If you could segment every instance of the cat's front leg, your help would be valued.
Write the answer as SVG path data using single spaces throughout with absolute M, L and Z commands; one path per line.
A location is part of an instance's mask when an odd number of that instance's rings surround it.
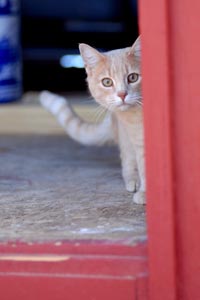
M 137 162 L 135 152 L 131 143 L 128 138 L 128 137 L 124 131 L 122 136 L 121 134 L 120 141 L 120 145 L 119 143 L 120 149 L 120 153 L 122 168 L 122 174 L 125 184 L 127 191 L 132 192 L 137 192 L 139 188 L 140 184 L 139 176 L 137 168 Z
M 142 205 L 146 204 L 146 189 L 144 188 L 140 188 L 135 194 L 134 192 L 133 199 L 134 203 L 138 204 L 142 204 Z
M 134 193 L 138 191 L 140 185 L 139 176 L 137 168 L 137 164 L 135 156 L 130 157 L 132 155 L 129 155 L 129 157 L 124 157 L 122 159 L 122 175 L 125 183 L 126 189 L 126 190 L 130 192 L 134 192 Z
M 144 151 L 144 146 L 136 146 L 135 151 L 136 149 L 136 157 L 138 170 L 140 181 L 140 185 L 139 189 L 133 196 L 133 201 L 138 204 L 145 204 L 146 202 L 146 185 L 145 172 L 145 168 Z

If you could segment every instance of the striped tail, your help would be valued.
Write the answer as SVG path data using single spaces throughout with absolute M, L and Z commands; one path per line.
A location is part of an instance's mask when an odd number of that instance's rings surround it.
M 72 109 L 67 101 L 64 97 L 51 93 L 47 91 L 42 91 L 39 96 L 41 104 L 49 111 L 53 114 L 69 136 L 76 141 L 82 144 L 87 145 L 102 145 L 106 143 L 114 140 L 114 136 L 112 122 L 112 118 L 111 114 L 107 114 L 102 122 L 97 124 L 92 123 L 88 123 L 80 119 L 75 113 Z

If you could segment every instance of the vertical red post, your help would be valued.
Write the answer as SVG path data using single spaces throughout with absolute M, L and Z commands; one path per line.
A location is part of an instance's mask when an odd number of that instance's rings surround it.
M 144 114 L 146 133 L 146 148 L 148 215 L 150 286 L 150 300 L 200 300 L 200 241 L 199 237 L 200 219 L 200 43 L 199 39 L 200 31 L 200 0 L 191 1 L 187 0 L 140 0 L 139 4 L 140 22 L 142 37 L 143 59 L 143 86 L 145 107 Z
M 142 0 L 140 3 L 140 11 L 142 36 L 143 84 L 143 90 L 145 114 L 146 136 L 146 151 L 148 203 L 148 220 L 149 250 L 150 286 L 151 300 L 164 299 L 170 290 L 170 295 L 165 299 L 176 300 L 176 268 L 175 245 L 175 229 L 173 175 L 172 137 L 173 131 L 171 110 L 172 112 L 172 90 L 170 56 L 170 39 L 169 24 L 168 5 L 167 1 L 148 1 Z
M 178 283 L 179 299 L 194 300 L 200 299 L 200 241 L 199 237 L 200 219 L 200 37 L 200 2 L 197 0 L 192 1 L 181 0 L 177 1 L 172 1 L 171 14 L 173 23 L 175 28 L 172 35 L 173 55 L 172 59 L 174 84 L 174 122 L 176 126 L 174 128 L 174 134 L 175 152 L 174 150 L 175 163 L 176 211 L 177 243 L 177 249 Z

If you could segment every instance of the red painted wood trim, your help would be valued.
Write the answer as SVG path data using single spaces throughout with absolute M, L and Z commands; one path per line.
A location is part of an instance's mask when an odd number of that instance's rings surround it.
M 194 0 L 192 2 L 185 0 L 171 1 L 171 10 L 172 36 L 171 40 L 172 46 L 172 56 L 173 68 L 172 73 L 174 84 L 174 117 L 174 144 L 175 160 L 176 196 L 177 251 L 178 281 L 178 298 L 185 300 L 196 300 L 200 299 L 200 241 L 199 237 L 200 219 L 200 79 L 200 43 L 199 39 L 200 27 L 200 1 Z
M 121 242 L 116 243 L 89 241 L 76 241 L 74 242 L 50 243 L 36 243 L 32 244 L 20 243 L 16 243 L 0 244 L 0 285 L 1 295 L 5 295 L 4 299 L 11 300 L 18 298 L 23 300 L 27 299 L 64 300 L 92 299 L 101 300 L 115 299 L 120 300 L 126 298 L 126 300 L 147 300 L 147 266 L 146 243 L 142 243 L 134 246 L 125 245 Z
M 172 116 L 173 102 L 171 75 L 171 69 L 172 65 L 171 60 L 170 34 L 169 1 L 167 0 L 156 0 L 152 1 L 140 0 L 140 21 L 142 37 L 143 88 L 146 147 L 147 190 L 148 212 L 149 257 L 150 277 L 150 299 L 153 300 L 176 300 L 176 256 L 175 235 L 176 231 L 175 224 L 174 193 L 174 186 L 173 153 L 172 149 L 173 137 L 173 129 Z
M 128 241 L 124 240 L 116 241 L 102 240 L 104 241 L 94 240 L 76 240 L 74 241 L 63 241 L 41 242 L 36 242 L 28 243 L 17 241 L 11 241 L 3 243 L 0 243 L 0 253 L 3 254 L 11 253 L 15 254 L 35 254 L 33 253 L 43 254 L 47 253 L 52 254 L 64 254 L 68 253 L 73 254 L 94 254 L 105 255 L 138 256 L 147 257 L 147 241 L 139 243 L 135 245 L 131 245 Z
M 140 24 L 143 37 L 142 41 L 143 53 L 143 83 L 144 91 L 147 164 L 148 226 L 149 240 L 150 300 L 166 300 L 170 299 L 193 300 L 200 299 L 199 279 L 200 275 L 200 244 L 198 228 L 200 227 L 200 115 L 200 85 L 199 81 L 200 75 L 200 44 L 198 38 L 200 30 L 200 0 L 191 1 L 187 0 L 140 0 Z

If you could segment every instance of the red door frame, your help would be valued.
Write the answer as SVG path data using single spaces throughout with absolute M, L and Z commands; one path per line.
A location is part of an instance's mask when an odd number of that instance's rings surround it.
M 200 300 L 200 286 L 199 282 L 200 274 L 200 245 L 198 229 L 200 224 L 200 87 L 199 79 L 200 75 L 199 59 L 200 47 L 198 40 L 200 29 L 200 0 L 139 0 L 140 24 L 142 36 L 144 112 L 146 143 L 146 149 L 148 212 L 148 224 L 149 292 L 147 292 L 147 264 L 146 243 L 129 247 L 124 243 L 80 241 L 44 244 L 0 244 L 0 282 L 1 298 L 5 300 L 24 299 L 67 300 L 91 299 L 100 300 L 105 299 L 130 300 Z
M 2 300 L 14 300 L 18 299 L 23 300 L 81 300 L 108 300 L 112 299 L 119 300 L 148 300 L 147 295 L 147 262 L 146 243 L 141 243 L 132 247 L 121 242 L 117 242 L 113 243 L 108 241 L 96 242 L 98 241 L 70 241 L 72 242 L 42 243 L 35 243 L 31 244 L 21 243 L 0 244 L 0 288 Z
M 143 84 L 146 137 L 147 183 L 148 197 L 148 229 L 149 269 L 150 273 L 149 282 L 149 300 L 200 300 L 200 242 L 198 230 L 200 226 L 200 38 L 200 0 L 191 1 L 187 0 L 140 0 L 140 22 L 142 37 Z

